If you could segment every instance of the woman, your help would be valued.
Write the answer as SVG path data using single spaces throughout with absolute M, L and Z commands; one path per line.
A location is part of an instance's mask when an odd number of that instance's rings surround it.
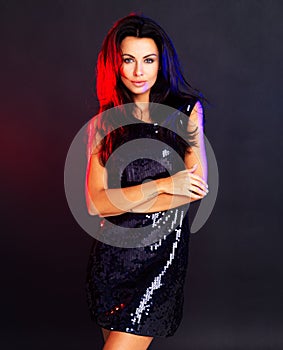
M 133 14 L 121 19 L 112 27 L 104 41 L 97 63 L 97 93 L 100 103 L 100 113 L 89 122 L 88 164 L 86 180 L 86 195 L 89 214 L 101 216 L 101 236 L 118 237 L 116 243 L 110 245 L 97 239 L 93 245 L 88 265 L 87 282 L 87 294 L 91 317 L 101 326 L 105 342 L 104 350 L 116 349 L 146 350 L 154 337 L 172 336 L 179 326 L 182 316 L 183 290 L 188 260 L 189 231 L 187 210 L 190 202 L 200 200 L 208 193 L 206 160 L 203 133 L 203 114 L 200 94 L 189 85 L 182 75 L 174 47 L 164 30 L 151 19 Z M 130 249 L 121 238 L 125 228 L 131 228 L 129 239 L 136 238 Z M 130 144 L 124 153 L 118 151 Z M 147 228 L 145 235 L 141 228 Z

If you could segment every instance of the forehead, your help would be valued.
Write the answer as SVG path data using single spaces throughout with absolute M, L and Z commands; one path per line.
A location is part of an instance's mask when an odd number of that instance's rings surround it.
M 128 36 L 128 37 L 124 38 L 121 43 L 121 49 L 123 54 L 139 55 L 140 54 L 146 55 L 153 54 L 158 54 L 158 49 L 156 44 L 154 40 L 150 38 L 140 38 Z

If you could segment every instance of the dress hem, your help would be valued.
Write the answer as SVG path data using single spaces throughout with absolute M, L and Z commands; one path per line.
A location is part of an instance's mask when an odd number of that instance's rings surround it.
M 175 333 L 177 330 L 177 329 L 172 333 L 165 335 L 155 334 L 143 332 L 139 332 L 134 330 L 132 331 L 126 331 L 123 327 L 123 329 L 121 328 L 105 326 L 99 323 L 97 320 L 93 319 L 91 320 L 98 326 L 110 331 L 115 331 L 130 334 L 141 336 L 144 336 L 156 338 L 165 338 L 172 337 Z

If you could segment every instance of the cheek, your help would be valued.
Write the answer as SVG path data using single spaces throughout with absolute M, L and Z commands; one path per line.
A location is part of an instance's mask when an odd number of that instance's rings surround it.
M 152 80 L 155 82 L 157 80 L 158 74 L 158 69 L 157 71 L 152 73 Z
M 125 75 L 123 65 L 120 69 L 119 73 L 122 78 L 124 75 Z
M 122 65 L 120 71 L 121 76 L 125 77 L 129 76 L 130 72 L 130 67 Z
M 159 69 L 158 71 L 158 65 L 157 65 L 152 69 L 151 74 L 152 78 L 155 79 L 157 78 L 158 73 Z

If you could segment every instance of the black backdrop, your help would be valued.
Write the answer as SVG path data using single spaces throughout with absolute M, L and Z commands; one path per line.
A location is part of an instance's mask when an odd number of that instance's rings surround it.
M 84 290 L 85 271 L 92 239 L 80 227 L 71 215 L 64 194 L 63 175 L 65 158 L 73 137 L 94 112 L 96 105 L 93 95 L 94 69 L 98 51 L 105 34 L 115 20 L 134 10 L 139 10 L 158 21 L 170 35 L 179 54 L 186 76 L 193 85 L 202 90 L 213 105 L 206 110 L 206 134 L 216 154 L 220 175 L 218 198 L 211 216 L 201 231 L 192 236 L 183 323 L 173 338 L 155 340 L 150 349 L 265 349 L 283 349 L 282 329 L 283 325 L 282 238 L 279 226 L 282 192 L 281 176 L 282 162 L 280 155 L 282 122 L 282 90 L 281 86 L 282 66 L 282 0 L 257 0 L 118 1 L 111 0 L 97 1 L 4 1 L 0 3 L 1 19 L 1 109 L 2 177 L 1 206 L 1 330 L 0 345 L 2 349 L 100 349 L 102 344 L 101 333 L 89 319 Z

